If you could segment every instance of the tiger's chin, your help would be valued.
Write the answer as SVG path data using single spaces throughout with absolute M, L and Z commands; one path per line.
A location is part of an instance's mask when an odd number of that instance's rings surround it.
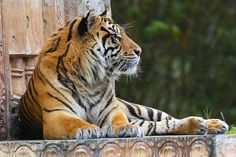
M 118 76 L 124 75 L 128 75 L 128 76 L 137 74 L 138 69 L 139 65 L 138 63 L 124 70 L 117 71 L 116 74 Z
M 125 71 L 121 72 L 121 74 L 128 75 L 135 75 L 137 72 L 138 67 L 137 69 L 138 66 L 133 66 L 135 67 L 132 67 L 128 69 Z
M 115 69 L 113 74 L 115 75 L 112 75 L 116 77 L 116 80 L 118 80 L 121 75 L 131 76 L 136 75 L 139 68 L 140 58 L 138 57 L 132 60 L 129 59 L 123 60 L 126 64 L 120 64 L 123 66 L 119 66 Z

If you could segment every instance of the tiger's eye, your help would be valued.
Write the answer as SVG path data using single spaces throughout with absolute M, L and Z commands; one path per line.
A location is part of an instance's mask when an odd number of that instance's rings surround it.
M 122 38 L 120 37 L 122 36 L 120 36 L 116 34 L 115 33 L 114 37 L 116 40 L 120 42 Z

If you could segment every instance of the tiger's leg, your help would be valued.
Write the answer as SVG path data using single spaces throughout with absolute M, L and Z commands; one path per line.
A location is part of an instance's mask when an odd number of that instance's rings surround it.
M 121 103 L 119 104 L 122 109 L 126 114 L 129 118 L 133 118 L 142 120 L 143 119 L 148 121 L 152 121 L 156 122 L 169 120 L 180 121 L 178 120 L 164 112 L 152 108 L 128 102 L 118 98 L 118 99 Z M 208 130 L 206 131 L 210 134 L 218 134 L 226 132 L 228 129 L 228 125 L 223 121 L 219 119 L 207 119 L 209 120 L 205 120 L 207 125 Z M 198 124 L 199 121 L 201 123 L 201 117 L 195 117 L 191 116 L 183 119 L 182 120 L 186 121 L 187 118 L 193 126 L 194 123 L 191 122 L 195 122 L 196 123 L 196 127 L 199 126 L 203 125 L 201 124 Z M 195 119 L 194 121 L 192 120 Z
M 151 121 L 139 119 L 129 119 L 130 123 L 138 125 L 143 128 L 144 132 L 145 135 L 147 136 L 151 135 L 168 134 L 206 134 L 207 132 L 207 124 L 205 120 L 199 117 L 186 117 L 188 118 L 178 119 L 174 119 L 168 120 L 168 119 L 156 122 L 157 121 Z
M 52 111 L 49 112 L 44 110 L 43 113 L 43 130 L 44 138 L 47 139 L 54 139 L 73 138 L 81 139 L 94 138 L 99 138 L 100 136 L 100 131 L 98 126 L 91 124 L 80 118 L 64 110 L 58 110 L 60 109 Z
M 107 110 L 105 114 L 98 118 L 98 123 L 101 128 L 102 128 L 103 132 L 103 137 L 140 137 L 144 136 L 144 134 L 142 128 L 136 125 L 134 125 L 130 124 L 126 116 L 122 110 L 116 105 L 117 106 L 113 106 L 111 109 Z

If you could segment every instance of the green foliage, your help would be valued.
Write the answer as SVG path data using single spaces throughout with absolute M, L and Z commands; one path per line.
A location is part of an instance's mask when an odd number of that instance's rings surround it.
M 138 78 L 130 79 L 122 78 L 117 85 L 117 95 L 129 101 L 147 105 L 167 112 L 172 115 L 180 118 L 189 115 L 193 115 L 204 116 L 204 109 L 207 107 L 212 110 L 211 118 L 221 118 L 220 112 L 222 111 L 227 122 L 235 124 L 236 114 L 236 30 L 236 6 L 235 1 L 229 0 L 220 0 L 212 1 L 200 0 L 196 1 L 182 0 L 133 0 L 125 1 L 127 0 L 116 1 L 112 1 L 113 15 L 114 19 L 119 23 L 124 23 L 131 22 L 133 27 L 127 30 L 127 33 L 143 48 L 141 69 Z
M 236 127 L 235 126 L 231 126 L 229 130 L 230 131 L 228 131 L 224 134 L 236 134 Z

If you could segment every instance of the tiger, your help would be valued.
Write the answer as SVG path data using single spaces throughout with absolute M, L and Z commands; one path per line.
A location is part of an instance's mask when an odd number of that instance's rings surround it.
M 140 137 L 166 134 L 170 135 L 187 134 L 222 134 L 228 130 L 228 125 L 223 121 L 219 119 L 204 119 L 201 117 L 191 116 L 180 119 L 175 118 L 162 111 L 150 107 L 129 102 L 117 97 L 115 91 L 115 83 L 122 75 L 134 75 L 139 67 L 142 50 L 125 32 L 124 28 L 116 23 L 106 11 L 99 15 L 96 14 L 94 10 L 90 10 L 85 17 L 79 16 L 75 18 L 63 27 L 57 30 L 47 41 L 41 49 L 38 58 L 35 69 L 29 82 L 26 91 L 20 100 L 20 107 L 19 112 L 22 125 L 25 129 L 25 137 L 33 139 L 80 139 L 124 137 Z

